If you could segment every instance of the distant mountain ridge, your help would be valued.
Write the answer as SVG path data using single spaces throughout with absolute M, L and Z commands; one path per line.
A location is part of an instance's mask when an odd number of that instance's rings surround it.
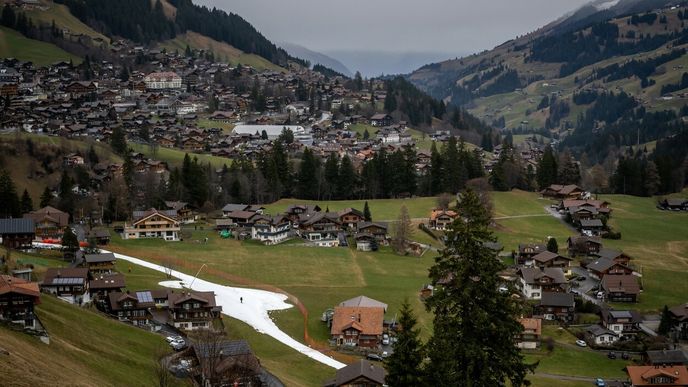
M 292 56 L 304 59 L 308 61 L 313 65 L 320 64 L 346 76 L 351 78 L 354 75 L 349 68 L 338 60 L 324 54 L 309 49 L 300 45 L 286 42 L 282 42 L 277 44 Z

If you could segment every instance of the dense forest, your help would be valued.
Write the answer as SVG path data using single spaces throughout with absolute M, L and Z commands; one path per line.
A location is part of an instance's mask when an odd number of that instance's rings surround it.
M 414 126 L 423 125 L 430 125 L 433 118 L 442 119 L 446 111 L 444 103 L 433 98 L 420 90 L 402 77 L 396 77 L 385 82 L 386 90 L 386 98 L 384 102 L 384 108 L 386 112 L 391 113 L 399 111 L 408 117 L 408 121 Z
M 252 25 L 238 15 L 193 4 L 190 0 L 169 0 L 176 8 L 176 15 L 174 19 L 170 19 L 165 16 L 161 2 L 157 0 L 153 3 L 139 0 L 120 0 L 116 1 L 100 0 L 56 0 L 57 3 L 65 4 L 75 16 L 95 29 L 111 36 L 119 36 L 140 43 L 148 43 L 170 39 L 187 31 L 194 31 L 219 41 L 225 42 L 245 52 L 259 55 L 278 65 L 285 66 L 288 60 L 295 60 L 306 66 L 306 62 L 289 56 L 283 49 L 277 47 L 256 30 Z
M 684 31 L 650 36 L 640 36 L 634 42 L 619 42 L 619 28 L 615 23 L 603 22 L 592 25 L 589 30 L 570 32 L 559 35 L 547 36 L 536 40 L 533 44 L 529 60 L 553 63 L 564 63 L 560 68 L 560 77 L 568 76 L 583 67 L 612 57 L 629 55 L 656 49 L 670 41 L 685 37 L 688 33 Z

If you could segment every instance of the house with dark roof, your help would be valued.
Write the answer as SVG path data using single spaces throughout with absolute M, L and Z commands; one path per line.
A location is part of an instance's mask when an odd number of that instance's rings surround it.
M 23 215 L 24 218 L 32 219 L 35 224 L 35 233 L 37 239 L 61 239 L 65 230 L 69 223 L 69 214 L 50 206 L 48 206 L 40 209 Z
M 637 311 L 623 310 L 611 310 L 605 308 L 601 310 L 601 325 L 615 333 L 620 337 L 624 337 L 633 336 L 641 332 L 640 327 L 640 323 L 642 322 L 642 318 Z
M 206 341 L 200 340 L 193 341 L 190 350 L 194 363 L 198 364 L 194 371 L 194 375 L 201 386 L 212 385 L 225 386 L 242 385 L 240 386 L 267 385 L 262 382 L 263 370 L 259 360 L 252 351 L 248 343 L 244 340 L 213 339 Z
M 688 365 L 688 355 L 683 351 L 679 349 L 669 350 L 664 349 L 662 350 L 657 350 L 647 351 L 644 355 L 645 362 L 647 365 L 658 366 L 673 366 Z
M 356 229 L 357 225 L 362 222 L 365 221 L 364 216 L 362 212 L 356 209 L 352 208 L 347 208 L 338 212 L 339 221 L 342 227 L 345 228 Z
M 105 253 L 89 254 L 84 254 L 82 255 L 77 252 L 77 258 L 80 262 L 80 266 L 88 268 L 92 275 L 111 274 L 115 269 L 116 258 L 112 252 Z
M 250 206 L 245 204 L 238 204 L 230 203 L 225 205 L 222 209 L 223 217 L 227 217 L 230 213 L 237 211 L 246 211 L 248 210 Z
M 444 231 L 451 225 L 458 215 L 456 211 L 451 210 L 439 209 L 435 209 L 430 213 L 429 227 L 432 229 Z
M 385 383 L 386 371 L 381 367 L 375 365 L 369 361 L 365 360 L 359 360 L 359 361 L 336 371 L 336 377 L 325 382 L 323 387 L 352 387 L 356 386 L 375 387 L 382 387 Z
M 681 305 L 674 307 L 669 310 L 677 325 L 674 329 L 678 338 L 683 339 L 688 339 L 688 302 Z
M 606 258 L 598 258 L 592 262 L 587 264 L 587 269 L 595 278 L 601 279 L 607 275 L 628 275 L 633 274 L 634 270 L 627 266 Z
M 605 295 L 606 299 L 612 302 L 637 302 L 641 289 L 636 276 L 632 275 L 607 275 L 602 278 L 600 286 Z
M 601 248 L 597 253 L 593 254 L 594 256 L 607 259 L 623 265 L 628 265 L 632 258 L 628 255 L 623 252 L 624 251 L 614 249 L 606 248 Z
M 360 222 L 357 227 L 357 235 L 363 233 L 368 234 L 374 237 L 375 241 L 380 245 L 388 245 L 388 226 L 386 223 L 376 222 Z
M 286 216 L 279 215 L 275 216 L 257 215 L 252 218 L 251 235 L 252 239 L 258 240 L 268 245 L 278 244 L 285 241 L 289 238 L 291 229 L 291 224 L 289 220 Z
M 212 326 L 212 322 L 215 318 L 219 318 L 221 313 L 222 307 L 217 305 L 214 292 L 183 291 L 179 293 L 175 292 L 168 293 L 168 306 L 169 324 L 179 329 L 186 330 L 208 329 Z
M 584 190 L 576 185 L 561 185 L 553 184 L 546 188 L 541 191 L 542 196 L 561 200 L 566 199 L 576 199 L 580 197 L 584 192 Z
M 517 285 L 523 294 L 527 299 L 538 300 L 542 299 L 542 294 L 546 292 L 564 292 L 567 287 L 567 283 L 564 272 L 561 268 L 548 268 L 542 269 L 534 267 L 526 267 L 518 270 L 519 279 Z
M 581 255 L 585 256 L 594 254 L 599 252 L 602 247 L 602 243 L 599 238 L 586 236 L 572 236 L 567 239 L 568 253 L 574 256 Z
M 526 266 L 533 266 L 541 269 L 550 268 L 559 268 L 563 270 L 565 274 L 570 274 L 570 264 L 572 259 L 553 252 L 548 251 L 544 251 L 532 257 L 532 261 L 526 261 Z
M 46 272 L 43 280 L 39 285 L 42 292 L 52 294 L 64 301 L 75 304 L 89 303 L 90 299 L 89 283 L 90 277 L 88 268 L 48 268 Z
M 89 288 L 91 299 L 107 301 L 109 293 L 116 292 L 122 292 L 126 285 L 125 282 L 125 276 L 118 273 L 114 273 L 112 274 L 105 274 L 95 275 L 94 278 L 89 281 Z
M 132 292 L 129 291 L 125 292 L 110 292 L 108 295 L 110 313 L 120 321 L 129 322 L 135 326 L 144 325 L 148 325 L 152 320 L 152 316 L 149 312 L 149 308 L 154 308 L 156 304 L 150 291 L 142 291 Z
M 573 293 L 555 292 L 543 292 L 540 301 L 534 308 L 534 314 L 546 320 L 557 320 L 568 323 L 572 322 L 575 317 L 575 299 Z
M 15 249 L 31 245 L 35 237 L 35 224 L 33 219 L 27 218 L 11 218 L 9 219 L 0 219 L 0 238 L 4 247 L 12 249 Z
M 334 247 L 339 246 L 339 240 L 338 235 L 341 228 L 340 218 L 337 213 L 323 212 L 314 212 L 310 213 L 301 213 L 298 218 L 300 222 L 298 225 L 298 234 L 310 244 L 322 247 Z
M 0 275 L 0 321 L 8 322 L 20 325 L 26 328 L 37 330 L 42 329 L 34 313 L 34 306 L 40 303 L 40 291 L 37 283 L 14 277 L 5 275 Z
M 518 249 L 517 263 L 520 265 L 524 265 L 528 261 L 532 260 L 532 257 L 546 250 L 547 252 L 546 245 L 542 244 L 519 244 Z

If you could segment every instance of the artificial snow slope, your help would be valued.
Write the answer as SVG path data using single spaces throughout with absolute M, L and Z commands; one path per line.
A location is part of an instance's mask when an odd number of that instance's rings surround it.
M 196 291 L 215 291 L 217 305 L 222 306 L 222 313 L 231 317 L 247 323 L 259 332 L 270 336 L 301 353 L 317 361 L 334 368 L 339 369 L 346 365 L 332 358 L 297 341 L 279 329 L 268 315 L 268 311 L 275 310 L 284 310 L 293 306 L 285 302 L 288 297 L 283 294 L 253 289 L 231 287 L 217 284 L 201 279 L 195 279 L 190 275 L 176 271 L 167 269 L 162 266 L 129 256 L 114 252 L 115 258 L 123 260 L 164 273 L 169 273 L 180 281 L 163 281 L 160 285 L 171 288 L 189 288 Z

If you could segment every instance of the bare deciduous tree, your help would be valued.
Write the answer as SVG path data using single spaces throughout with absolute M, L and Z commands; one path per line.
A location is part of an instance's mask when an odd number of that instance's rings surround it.
M 411 224 L 411 220 L 407 209 L 405 205 L 402 205 L 400 209 L 399 217 L 397 221 L 395 222 L 393 230 L 394 232 L 392 242 L 394 250 L 399 254 L 403 254 L 405 252 L 408 241 L 412 235 L 413 231 Z

